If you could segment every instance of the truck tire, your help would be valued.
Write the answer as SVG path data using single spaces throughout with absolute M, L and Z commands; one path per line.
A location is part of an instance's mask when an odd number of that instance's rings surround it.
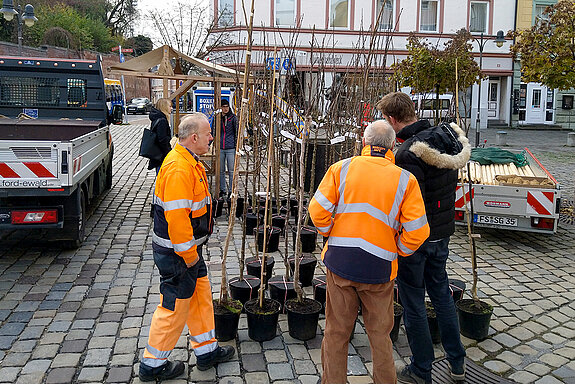
M 83 189 L 80 186 L 72 196 L 75 207 L 75 215 L 67 220 L 65 221 L 63 230 L 67 239 L 64 243 L 65 248 L 78 248 L 82 243 L 84 239 L 85 233 L 86 209 L 86 197 Z
M 106 171 L 105 186 L 105 190 L 111 189 L 113 181 L 112 168 L 112 162 L 111 159 L 107 167 Z

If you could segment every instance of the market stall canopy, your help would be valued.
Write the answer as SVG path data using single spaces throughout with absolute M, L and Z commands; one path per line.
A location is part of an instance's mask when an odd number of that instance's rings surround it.
M 225 82 L 227 80 L 235 82 L 239 78 L 243 78 L 243 73 L 227 67 L 184 54 L 167 45 L 164 45 L 140 56 L 136 57 L 125 62 L 116 64 L 108 67 L 108 72 L 112 74 L 120 74 L 147 77 L 152 77 L 159 78 L 168 77 L 171 79 L 187 79 L 191 77 L 183 73 L 178 61 L 182 60 L 187 61 L 195 66 L 208 72 L 211 76 L 204 76 L 203 80 L 207 81 L 214 80 L 213 77 L 222 76 L 218 80 Z M 153 73 L 149 73 L 149 69 L 159 66 L 158 71 Z M 175 61 L 175 67 L 171 67 L 173 59 L 180 59 Z M 195 78 L 200 76 L 192 76 Z

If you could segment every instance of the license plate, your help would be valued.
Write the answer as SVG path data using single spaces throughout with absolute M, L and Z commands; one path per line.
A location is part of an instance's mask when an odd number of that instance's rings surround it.
M 510 226 L 517 227 L 517 218 L 496 216 L 480 215 L 476 214 L 474 217 L 474 222 L 481 224 L 489 224 L 505 226 Z

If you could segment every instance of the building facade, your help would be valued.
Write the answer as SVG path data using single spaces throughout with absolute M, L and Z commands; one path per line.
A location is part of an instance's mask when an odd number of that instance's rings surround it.
M 255 0 L 252 58 L 251 63 L 256 70 L 272 63 L 276 63 L 276 69 L 301 78 L 303 92 L 313 92 L 314 77 L 321 76 L 327 88 L 342 74 L 349 75 L 362 70 L 364 65 L 390 73 L 391 65 L 407 57 L 406 43 L 411 31 L 433 43 L 441 45 L 462 28 L 468 29 L 474 36 L 473 53 L 482 70 L 487 76 L 481 83 L 481 87 L 474 85 L 467 96 L 471 109 L 468 117 L 475 116 L 480 108 L 482 128 L 486 128 L 488 120 L 509 125 L 511 119 L 512 105 L 513 61 L 509 51 L 510 41 L 499 48 L 494 41 L 498 31 L 505 32 L 514 29 L 516 0 L 259 0 Z M 215 62 L 241 69 L 243 67 L 247 35 L 245 15 L 250 9 L 242 10 L 242 0 L 211 0 L 211 14 L 218 26 L 213 35 L 213 41 L 225 33 L 224 43 L 214 48 L 209 58 Z M 359 53 L 369 50 L 374 53 L 372 61 L 368 63 L 357 58 Z M 274 47 L 278 47 L 277 60 L 273 58 Z M 249 0 L 245 4 L 249 8 Z
M 513 101 L 512 126 L 517 127 L 527 126 L 540 127 L 558 127 L 569 129 L 575 129 L 575 112 L 573 108 L 575 95 L 575 88 L 565 91 L 555 90 L 538 83 L 525 83 L 521 81 L 521 67 L 520 60 L 516 60 L 514 64 Z M 522 30 L 529 29 L 536 22 L 538 18 L 545 17 L 544 12 L 547 7 L 555 4 L 558 0 L 518 0 L 516 23 L 516 30 Z

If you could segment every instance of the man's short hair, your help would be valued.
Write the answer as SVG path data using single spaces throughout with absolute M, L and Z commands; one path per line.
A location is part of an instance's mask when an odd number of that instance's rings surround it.
M 183 140 L 195 133 L 199 131 L 202 121 L 209 122 L 207 118 L 204 113 L 198 112 L 194 112 L 184 117 L 180 123 L 178 129 L 178 137 Z
M 383 115 L 394 117 L 399 123 L 407 123 L 416 119 L 414 104 L 410 96 L 402 92 L 395 92 L 385 95 L 375 106 L 381 111 Z
M 383 147 L 388 149 L 392 149 L 395 144 L 396 135 L 391 125 L 385 120 L 377 120 L 368 125 L 365 129 L 363 138 L 364 138 L 365 145 L 370 145 Z

